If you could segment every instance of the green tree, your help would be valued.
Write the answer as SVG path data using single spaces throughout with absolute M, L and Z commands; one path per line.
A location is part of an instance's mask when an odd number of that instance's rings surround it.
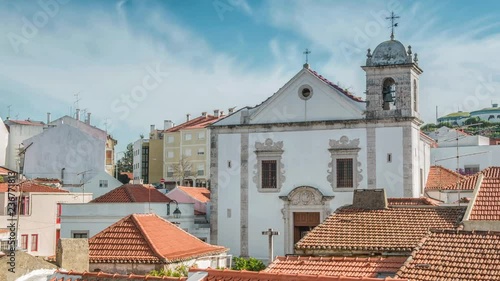
M 234 257 L 233 260 L 233 264 L 232 269 L 237 270 L 238 270 L 259 271 L 264 270 L 266 267 L 263 262 L 255 258 L 251 257 L 247 258 L 239 257 Z
M 123 157 L 117 161 L 116 168 L 118 172 L 118 176 L 121 172 L 132 172 L 133 170 L 133 145 L 134 144 L 130 143 L 127 145 L 127 149 L 124 153 Z M 119 180 L 119 175 L 118 178 Z

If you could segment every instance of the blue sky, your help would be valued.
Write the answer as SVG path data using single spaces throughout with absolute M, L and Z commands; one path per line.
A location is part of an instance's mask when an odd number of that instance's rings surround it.
M 276 91 L 300 70 L 304 62 L 303 49 L 311 48 L 310 63 L 312 68 L 334 82 L 364 98 L 365 78 L 361 66 L 365 61 L 366 50 L 390 38 L 389 23 L 383 19 L 393 10 L 400 16 L 396 38 L 419 54 L 419 65 L 424 71 L 420 81 L 422 118 L 427 122 L 434 122 L 436 105 L 440 116 L 459 109 L 467 111 L 490 106 L 491 102 L 500 102 L 500 22 L 495 14 L 500 8 L 499 1 L 295 1 L 195 0 L 173 1 L 84 1 L 70 0 L 12 1 L 2 0 L 0 4 L 0 97 L 0 116 L 4 119 L 8 115 L 7 106 L 11 105 L 11 118 L 45 120 L 47 111 L 55 118 L 68 114 L 75 108 L 75 93 L 79 93 L 79 107 L 92 113 L 92 124 L 107 130 L 119 141 L 120 149 L 143 134 L 147 135 L 151 123 L 160 128 L 166 118 L 181 124 L 187 112 L 194 116 L 203 112 L 258 104 Z

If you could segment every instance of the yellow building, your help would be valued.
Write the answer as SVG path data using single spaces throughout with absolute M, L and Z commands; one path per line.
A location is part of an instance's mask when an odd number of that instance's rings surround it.
M 166 129 L 163 134 L 163 177 L 166 187 L 174 187 L 176 183 L 185 186 L 193 186 L 208 187 L 210 175 L 209 171 L 210 159 L 210 133 L 207 127 L 213 123 L 225 117 L 223 111 L 214 110 L 214 115 L 209 115 L 204 111 L 201 116 L 191 119 L 188 113 L 185 123 Z

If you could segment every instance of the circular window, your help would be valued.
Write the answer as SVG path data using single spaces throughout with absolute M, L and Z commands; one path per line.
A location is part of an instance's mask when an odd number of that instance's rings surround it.
M 311 86 L 307 85 L 303 85 L 299 88 L 298 93 L 299 97 L 304 100 L 307 100 L 311 98 L 313 94 L 313 91 Z

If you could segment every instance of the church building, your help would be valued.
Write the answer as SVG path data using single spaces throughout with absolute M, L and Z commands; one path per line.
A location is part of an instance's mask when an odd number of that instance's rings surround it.
M 373 52 L 368 51 L 365 65 L 361 67 L 366 73 L 366 101 L 331 82 L 315 71 L 306 63 L 303 68 L 274 94 L 255 107 L 246 107 L 215 123 L 211 127 L 211 243 L 228 247 L 234 256 L 249 256 L 267 260 L 268 254 L 268 237 L 261 233 L 270 228 L 280 233 L 274 237 L 274 255 L 292 254 L 296 242 L 337 208 L 352 203 L 353 190 L 384 188 L 388 197 L 422 197 L 430 163 L 429 159 L 430 141 L 421 134 L 419 127 L 422 123 L 419 112 L 419 77 L 423 70 L 418 65 L 417 54 L 413 54 L 410 46 L 406 47 L 391 35 L 391 39 L 378 45 Z

